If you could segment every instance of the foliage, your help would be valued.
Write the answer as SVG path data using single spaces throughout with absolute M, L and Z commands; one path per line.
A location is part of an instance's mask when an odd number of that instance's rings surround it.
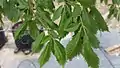
M 24 21 L 24 24 L 17 30 L 15 35 L 15 39 L 19 38 L 20 34 L 21 34 L 27 29 L 29 29 L 29 34 L 30 32 L 31 37 L 33 37 L 35 41 L 32 46 L 33 53 L 40 53 L 39 62 L 41 67 L 48 61 L 51 55 L 52 52 L 54 56 L 55 56 L 59 64 L 63 67 L 68 60 L 72 60 L 75 56 L 79 56 L 82 55 L 87 63 L 89 67 L 94 68 L 99 68 L 99 59 L 93 50 L 95 48 L 99 48 L 99 42 L 96 36 L 97 31 L 108 31 L 108 28 L 102 16 L 96 7 L 96 0 L 0 0 L 0 20 L 2 23 L 2 16 L 7 16 L 9 20 L 13 21 L 11 22 L 16 22 L 20 20 Z M 108 4 L 108 0 L 101 0 L 101 2 L 103 2 L 107 5 L 111 7 L 109 8 L 110 12 L 108 18 L 112 17 L 116 17 L 119 21 L 120 19 L 120 5 L 119 7 L 120 1 L 118 0 L 112 0 L 112 3 L 114 4 Z M 66 47 L 60 43 L 61 39 L 65 37 L 69 32 L 74 32 L 74 34 L 71 40 L 67 45 Z M 41 28 L 41 26 L 44 27 L 44 32 L 43 32 L 39 34 L 39 28 Z M 58 19 L 60 19 L 59 24 L 57 24 L 54 22 Z M 57 6 L 54 4 L 57 3 L 61 5 Z M 45 33 L 47 30 L 47 34 Z M 94 59 L 94 60 L 91 59 L 95 58 Z

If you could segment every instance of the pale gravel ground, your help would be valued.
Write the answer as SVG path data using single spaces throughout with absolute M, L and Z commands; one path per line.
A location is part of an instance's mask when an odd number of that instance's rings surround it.
M 2 67 L 3 68 L 17 68 L 18 64 L 22 61 L 26 59 L 28 59 L 32 61 L 36 64 L 37 68 L 39 68 L 39 63 L 38 65 L 37 60 L 39 56 L 39 54 L 36 54 L 32 56 L 28 55 L 28 56 L 23 55 L 23 53 L 15 54 L 13 53 L 15 45 L 13 44 L 14 42 L 11 44 L 6 44 L 6 45 L 0 52 L 0 64 Z M 120 33 L 119 35 L 118 31 L 114 30 L 111 29 L 111 33 L 106 32 L 102 33 L 101 37 L 99 34 L 98 37 L 101 42 L 101 44 L 100 45 L 104 47 L 102 48 L 106 48 L 108 47 L 116 44 L 120 44 Z M 81 57 L 76 57 L 78 58 L 74 58 L 74 60 L 68 63 L 67 63 L 65 68 L 87 68 L 87 64 L 85 63 L 83 58 Z M 99 50 L 95 50 L 95 51 L 98 55 L 100 58 L 100 68 L 112 68 L 110 64 L 105 57 L 102 52 L 98 49 Z M 50 60 L 43 68 L 60 68 L 60 67 L 55 60 L 55 58 L 53 55 Z M 120 68 L 120 57 L 112 56 L 110 56 L 106 54 L 107 55 L 110 60 L 111 58 L 112 63 L 117 67 L 115 68 Z M 29 65 L 31 65 L 29 61 L 28 63 L 27 61 L 23 63 L 20 68 L 35 68 Z M 65 44 L 63 45 L 67 44 L 67 43 L 70 38 L 70 36 L 68 36 L 65 40 L 64 38 L 62 44 Z
M 36 64 L 37 68 L 39 68 L 39 63 L 38 65 L 37 60 L 39 56 L 39 54 L 37 54 L 32 56 L 28 55 L 28 56 L 23 55 L 23 53 L 15 54 L 13 52 L 16 47 L 15 48 L 14 40 L 11 33 L 6 33 L 10 36 L 8 36 L 9 41 L 8 42 L 5 46 L 0 52 L 0 64 L 2 67 L 3 68 L 17 68 L 18 64 L 22 61 L 26 59 L 28 59 L 32 61 Z M 113 28 L 115 29 L 110 29 L 111 32 L 110 33 L 106 32 L 102 33 L 101 37 L 99 34 L 97 35 L 101 43 L 100 45 L 104 47 L 105 48 L 106 48 L 113 45 L 120 44 L 120 39 L 119 28 Z M 87 64 L 85 63 L 83 58 L 82 57 L 78 57 L 76 58 L 72 61 L 66 64 L 65 68 L 87 68 Z M 97 53 L 100 58 L 100 68 L 112 68 L 110 64 L 107 60 L 103 54 L 100 50 L 95 50 L 96 54 Z M 43 68 L 60 68 L 60 67 L 55 60 L 55 58 L 53 55 L 50 60 Z M 112 62 L 116 67 L 116 68 L 120 68 L 120 60 L 119 62 L 120 58 L 120 57 L 112 56 L 107 55 Z M 33 66 L 29 66 L 31 65 L 29 61 L 28 63 L 27 61 L 23 63 L 20 68 L 34 68 Z M 66 45 L 67 43 L 70 39 L 70 35 L 68 36 L 67 37 L 67 38 L 62 40 L 62 44 Z

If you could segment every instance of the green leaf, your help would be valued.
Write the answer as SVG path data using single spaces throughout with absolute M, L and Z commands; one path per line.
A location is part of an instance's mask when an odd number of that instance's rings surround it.
M 66 36 L 67 32 L 64 31 L 64 25 L 66 28 L 68 24 L 65 25 L 65 23 L 67 19 L 67 15 L 66 8 L 64 7 L 61 17 L 60 23 L 59 26 L 59 30 L 58 31 L 60 38 L 62 38 Z M 68 23 L 70 23 L 69 20 Z
M 54 6 L 53 0 L 47 0 L 51 2 L 47 2 L 49 3 L 48 8 L 52 13 L 53 13 L 55 9 L 55 4 Z
M 45 23 L 43 22 L 47 23 L 48 26 L 53 29 L 57 29 L 58 27 L 58 25 L 54 23 L 50 17 L 50 14 L 47 12 L 41 9 L 39 9 L 38 12 L 39 17 L 44 21 L 41 21 L 41 23 Z
M 81 31 L 77 33 L 68 44 L 66 48 L 67 58 L 67 59 L 72 60 L 75 56 L 79 55 L 82 49 L 82 40 L 83 40 L 81 35 L 82 33 L 82 31 Z
M 98 29 L 97 27 L 98 25 L 94 19 L 93 17 L 92 19 L 92 16 L 88 14 L 88 12 L 84 9 L 82 13 L 82 15 L 83 23 L 85 27 L 84 30 L 86 27 L 87 32 L 86 32 L 89 38 L 88 42 L 89 40 L 91 44 L 94 48 L 98 48 L 99 46 L 99 42 L 95 35 L 97 33 Z M 93 28 L 93 26 L 94 26 L 94 27 Z
M 52 37 L 57 38 L 58 38 L 58 34 L 53 30 L 49 30 L 48 32 Z
M 38 60 L 40 64 L 40 67 L 44 67 L 42 66 L 47 62 L 48 62 L 49 59 L 51 55 L 51 50 L 50 41 L 46 46 L 39 58 Z
M 64 2 L 64 0 L 57 0 L 57 2 L 58 2 L 61 3 L 59 2 Z
M 69 25 L 68 28 L 65 29 L 65 31 L 69 32 L 73 32 L 77 30 L 79 28 L 80 24 L 76 23 L 73 23 Z
M 15 36 L 14 34 L 15 39 L 18 39 L 19 38 L 21 34 L 24 34 L 22 33 L 26 30 L 27 26 L 27 23 L 25 21 L 15 32 Z
M 5 0 L 0 0 L 0 6 L 3 7 L 3 1 Z
M 54 49 L 53 53 L 55 56 L 59 64 L 63 66 L 63 68 L 66 62 L 66 56 L 65 49 L 61 43 L 59 41 L 55 40 L 54 41 Z
M 2 11 L 3 13 L 2 8 L 0 5 L 0 27 L 4 24 L 2 20 Z
M 58 7 L 60 8 L 56 8 L 58 9 L 54 12 L 52 20 L 54 21 L 60 17 L 63 9 L 63 6 Z
M 99 43 L 100 43 L 96 36 L 96 35 L 89 31 L 87 31 L 87 34 L 89 38 L 89 42 L 91 43 L 92 47 L 97 48 L 99 48 Z
M 3 4 L 3 6 L 4 16 L 5 14 L 8 18 L 9 19 L 14 22 L 18 21 L 20 16 L 20 12 L 15 6 L 15 4 L 14 0 L 7 1 L 5 0 Z
M 108 31 L 108 28 L 106 23 L 104 19 L 100 13 L 95 7 L 91 7 L 91 13 L 98 25 L 100 30 L 104 31 Z
M 52 12 L 54 12 L 55 7 L 52 0 L 43 0 L 45 3 L 44 3 L 46 8 L 50 10 Z M 45 1 L 46 1 L 47 2 L 45 2 Z
M 89 7 L 95 5 L 96 1 L 97 0 L 77 0 L 85 7 Z
M 101 4 L 104 0 L 100 0 Z
M 80 5 L 76 5 L 75 4 L 74 9 L 72 13 L 72 15 L 75 19 L 75 17 L 80 16 L 81 12 L 81 8 Z
M 115 4 L 120 5 L 120 1 L 118 0 L 112 0 L 113 4 Z
M 97 34 L 98 28 L 99 30 L 98 25 L 91 15 L 89 15 L 90 22 L 91 32 L 93 32 L 93 34 Z M 94 26 L 94 27 L 93 28 L 93 26 Z
M 30 32 L 30 36 L 31 35 L 33 39 L 36 39 L 37 35 L 38 37 L 39 31 L 36 25 L 36 22 L 32 21 L 31 21 L 29 22 L 28 23 Z
M 37 0 L 36 2 L 36 6 L 39 7 L 43 8 L 41 9 L 46 9 L 51 12 L 52 12 L 53 14 L 55 7 L 52 0 Z
M 108 0 L 100 0 L 102 4 L 103 1 L 105 4 L 108 4 Z
M 89 41 L 84 42 L 84 46 L 83 44 L 84 47 L 82 53 L 82 54 L 86 61 L 89 67 L 94 68 L 99 68 L 99 59 L 95 53 L 94 53 L 93 49 L 92 49 L 90 44 Z M 94 59 L 94 60 L 93 61 L 93 59 Z
M 18 7 L 20 9 L 28 9 L 29 8 L 28 4 L 26 0 L 17 0 L 18 4 L 19 4 Z
M 65 30 L 72 21 L 72 17 L 69 17 L 69 18 L 65 20 L 64 28 Z
M 108 4 L 108 0 L 104 0 L 105 4 Z
M 59 37 L 60 39 L 65 37 L 65 36 L 69 33 L 63 30 L 69 25 L 70 22 L 71 24 L 72 20 L 71 19 L 72 17 L 70 13 L 71 12 L 70 7 L 70 6 L 65 5 L 64 7 L 63 5 L 63 11 L 62 11 L 59 25 L 59 29 L 57 30 L 59 35 Z
M 87 10 L 85 9 L 83 9 L 82 14 L 82 18 L 81 16 L 83 24 L 87 29 L 88 30 L 91 32 L 93 32 L 93 34 L 96 34 L 98 30 L 98 28 L 97 30 L 98 25 L 91 15 L 89 15 Z M 94 26 L 94 27 L 93 28 L 93 26 Z
M 50 37 L 49 36 L 45 36 L 42 41 L 41 44 L 43 44 L 47 43 L 50 39 Z
M 43 31 L 41 34 L 40 33 L 34 42 L 33 41 L 32 47 L 32 51 L 33 53 L 40 52 L 43 46 L 43 44 L 41 44 L 42 40 L 43 39 L 45 35 Z
M 37 17 L 37 18 L 39 22 L 39 24 L 46 28 L 48 28 L 50 27 L 46 24 L 48 23 L 44 23 L 46 22 L 38 16 Z

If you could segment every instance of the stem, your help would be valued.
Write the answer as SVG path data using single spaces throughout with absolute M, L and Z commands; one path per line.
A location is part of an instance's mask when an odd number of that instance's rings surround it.
M 85 34 L 86 37 L 89 38 L 87 34 L 87 29 L 88 31 L 87 27 L 83 24 L 83 21 L 81 17 L 80 18 L 82 27 L 80 27 L 84 29 L 83 30 Z
M 4 24 L 1 18 L 0 17 L 0 22 L 1 22 L 0 26 L 2 26 Z
M 0 11 L 0 26 L 2 26 L 4 24 L 2 20 L 2 13 Z
M 62 68 L 64 68 L 64 65 L 62 65 Z
M 30 13 L 33 17 L 34 14 L 34 9 L 33 11 L 34 7 L 33 0 L 28 0 L 28 2 Z
M 80 18 L 82 27 L 80 28 L 84 28 L 83 29 L 85 33 L 85 36 L 87 34 L 85 29 L 88 29 L 84 26 L 83 21 L 81 18 L 80 16 Z

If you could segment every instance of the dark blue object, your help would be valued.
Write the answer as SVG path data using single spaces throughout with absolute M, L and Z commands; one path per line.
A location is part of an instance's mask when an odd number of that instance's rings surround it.
M 4 31 L 2 31 L 3 29 L 4 28 L 0 27 L 0 31 L 1 29 L 0 34 L 0 49 L 4 46 L 7 41 Z

